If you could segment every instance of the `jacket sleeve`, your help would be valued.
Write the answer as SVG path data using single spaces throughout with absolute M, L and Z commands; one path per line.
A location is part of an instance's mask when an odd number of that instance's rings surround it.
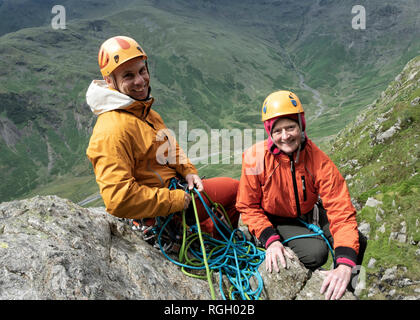
M 170 190 L 166 188 L 149 187 L 138 183 L 133 176 L 134 168 L 134 162 L 132 146 L 128 138 L 123 135 L 109 135 L 101 135 L 100 138 L 92 136 L 89 146 L 87 150 L 87 155 L 93 166 L 99 188 L 107 210 L 111 214 L 123 218 L 139 219 L 143 218 L 159 216 L 166 216 L 174 212 L 182 211 L 184 203 L 184 190 Z
M 177 142 L 175 141 L 176 158 L 176 162 L 173 164 L 169 164 L 169 168 L 170 167 L 174 168 L 177 172 L 179 174 L 183 177 L 185 178 L 187 174 L 198 174 L 198 172 L 194 165 L 192 164 L 187 156 Z
M 356 216 L 356 211 L 351 201 L 350 195 L 345 180 L 333 162 L 320 150 L 322 160 L 318 162 L 320 165 L 319 170 L 316 174 L 319 193 L 323 203 L 323 205 L 327 212 L 327 216 L 330 224 L 330 230 L 334 240 L 334 248 L 337 261 L 341 258 L 350 259 L 355 265 L 357 261 L 357 256 L 359 249 L 359 239 Z
M 236 205 L 236 209 L 240 212 L 243 223 L 248 226 L 249 231 L 255 236 L 256 236 L 265 248 L 267 240 L 273 236 L 278 235 L 272 224 L 269 220 L 261 206 L 262 192 L 259 177 L 261 166 L 263 165 L 263 161 L 258 161 L 254 150 L 250 149 L 243 153 L 242 171 L 238 189 Z
M 192 164 L 185 153 L 179 145 L 176 139 L 171 130 L 166 127 L 161 116 L 157 113 L 153 111 L 153 115 L 157 122 L 157 125 L 159 129 L 157 136 L 157 139 L 160 140 L 166 139 L 168 153 L 165 158 L 167 165 L 175 170 L 181 176 L 185 178 L 187 174 L 198 174 L 198 172 L 194 165 Z

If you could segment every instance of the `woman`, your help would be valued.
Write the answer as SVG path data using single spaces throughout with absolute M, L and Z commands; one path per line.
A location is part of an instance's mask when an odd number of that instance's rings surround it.
M 278 273 L 277 260 L 286 268 L 285 256 L 292 258 L 281 243 L 293 236 L 311 233 L 297 218 L 299 217 L 307 222 L 312 222 L 314 212 L 319 212 L 319 224 L 334 247 L 337 268 L 327 272 L 320 292 L 327 290 L 325 295 L 327 299 L 338 299 L 343 295 L 351 277 L 353 267 L 362 263 L 365 244 L 357 229 L 356 212 L 352 204 L 345 181 L 332 161 L 306 136 L 304 110 L 298 97 L 290 91 L 278 91 L 271 94 L 265 99 L 262 109 L 262 120 L 268 136 L 267 140 L 256 144 L 244 153 L 241 178 L 239 184 L 236 208 L 241 213 L 243 222 L 247 225 L 250 231 L 266 249 L 266 269 L 271 272 L 273 266 Z M 315 270 L 324 264 L 328 257 L 328 246 L 322 237 L 317 237 L 294 239 L 286 243 L 308 269 Z M 321 198 L 325 209 L 318 210 L 317 201 Z

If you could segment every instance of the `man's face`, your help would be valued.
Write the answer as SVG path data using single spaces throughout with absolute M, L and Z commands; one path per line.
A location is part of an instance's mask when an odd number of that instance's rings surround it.
M 105 79 L 109 86 L 133 98 L 133 99 L 142 100 L 147 98 L 148 94 L 150 76 L 147 70 L 145 61 L 138 57 L 126 62 L 119 66 L 114 70 L 113 74 L 117 87 L 116 89 L 114 83 L 110 77 L 106 77 Z
M 290 154 L 297 150 L 300 143 L 301 136 L 301 132 L 298 124 L 294 121 L 290 119 L 286 118 L 281 118 L 277 120 L 272 130 L 272 137 L 273 141 L 278 148 L 286 154 Z

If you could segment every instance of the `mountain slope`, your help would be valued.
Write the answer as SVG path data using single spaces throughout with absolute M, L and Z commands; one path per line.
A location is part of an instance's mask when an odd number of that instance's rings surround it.
M 387 298 L 397 299 L 403 297 L 416 295 L 415 289 L 420 286 L 420 173 L 420 55 L 410 61 L 396 78 L 378 98 L 365 108 L 352 123 L 340 132 L 331 147 L 330 156 L 339 167 L 349 186 L 350 192 L 359 211 L 358 218 L 362 228 L 369 236 L 368 248 L 365 257 L 364 266 L 367 267 L 369 290 L 365 293 L 367 297 L 380 299 Z

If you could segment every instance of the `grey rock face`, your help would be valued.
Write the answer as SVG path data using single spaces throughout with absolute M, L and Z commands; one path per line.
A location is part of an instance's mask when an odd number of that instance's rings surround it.
M 86 209 L 54 196 L 47 196 L 0 204 L 0 284 L 0 299 L 211 299 L 207 282 L 184 276 L 175 265 L 165 259 L 159 251 L 151 247 L 126 225 L 103 211 Z
M 211 296 L 207 281 L 186 276 L 181 272 L 180 268 L 165 258 L 161 252 L 148 244 L 126 224 L 105 212 L 102 208 L 83 208 L 67 200 L 54 196 L 38 196 L 31 199 L 0 203 L 0 299 L 143 299 L 210 300 Z M 324 299 L 319 293 L 322 281 L 319 276 L 311 277 L 311 273 L 297 260 L 291 260 L 287 270 L 283 269 L 278 273 L 267 274 L 264 262 L 259 269 L 264 280 L 263 299 Z M 217 298 L 221 299 L 216 279 L 215 284 Z M 346 293 L 351 298 L 355 298 L 350 293 Z

